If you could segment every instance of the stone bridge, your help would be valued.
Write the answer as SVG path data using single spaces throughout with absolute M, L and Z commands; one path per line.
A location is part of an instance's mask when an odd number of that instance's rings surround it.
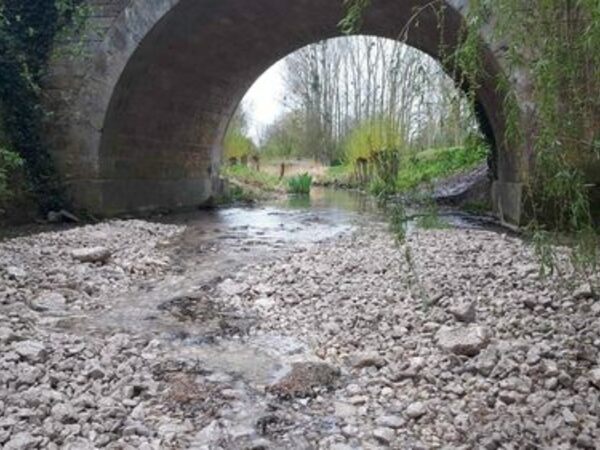
M 61 58 L 54 62 L 45 90 L 50 107 L 55 111 L 48 124 L 48 135 L 55 160 L 75 206 L 102 215 L 166 208 L 187 207 L 202 204 L 218 190 L 222 140 L 231 116 L 247 90 L 259 76 L 275 62 L 303 46 L 340 35 L 337 24 L 343 15 L 342 0 L 88 0 L 93 10 L 82 56 Z M 483 130 L 494 147 L 494 202 L 497 209 L 508 222 L 519 221 L 522 177 L 527 173 L 528 159 L 523 150 L 506 148 L 502 140 L 504 126 L 503 99 L 497 91 L 497 76 L 507 76 L 519 97 L 526 98 L 527 87 L 521 74 L 504 72 L 502 43 L 490 42 L 491 27 L 488 23 L 481 31 L 487 46 L 482 55 L 486 74 L 477 93 L 478 113 Z M 404 29 L 406 42 L 439 60 L 442 39 L 449 53 L 456 44 L 468 4 L 467 0 L 374 0 L 364 20 L 362 33 L 396 39 Z M 446 4 L 445 14 L 439 16 L 437 5 Z

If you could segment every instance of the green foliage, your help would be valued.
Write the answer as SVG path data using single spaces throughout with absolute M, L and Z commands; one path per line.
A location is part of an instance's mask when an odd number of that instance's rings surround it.
M 253 186 L 265 191 L 274 191 L 278 190 L 281 181 L 276 177 L 267 173 L 258 171 L 246 166 L 240 165 L 234 165 L 236 166 L 227 167 L 222 170 L 223 176 L 239 181 L 241 183 L 248 185 Z
M 301 194 L 305 195 L 310 193 L 311 188 L 312 184 L 312 177 L 307 173 L 302 174 L 294 176 L 288 179 L 288 188 L 287 186 L 288 193 L 297 194 Z
M 394 128 L 390 121 L 385 119 L 373 119 L 360 124 L 351 131 L 344 145 L 344 157 L 346 162 L 351 165 L 355 166 L 360 159 L 369 160 L 375 158 L 379 152 L 393 150 L 406 147 L 406 142 L 404 137 L 398 130 Z
M 367 190 L 373 195 L 380 198 L 385 198 L 397 193 L 408 193 L 424 185 L 429 184 L 436 180 L 469 170 L 485 161 L 489 151 L 485 145 L 480 143 L 464 147 L 429 149 L 411 156 L 405 156 L 399 163 L 399 168 L 391 181 L 377 175 L 368 183 Z M 354 187 L 359 187 L 354 179 L 354 168 L 349 165 L 329 167 L 325 179 L 325 183 Z M 481 208 L 490 209 L 486 206 L 477 205 Z
M 585 183 L 599 183 L 600 156 L 596 150 L 600 131 L 600 78 L 597 73 L 600 62 L 600 8 L 597 0 L 574 0 L 566 2 L 562 0 L 480 0 L 473 3 L 470 15 L 469 37 L 457 53 L 459 68 L 475 77 L 481 73 L 481 66 L 473 56 L 476 52 L 474 41 L 479 27 L 491 10 L 497 19 L 494 30 L 507 44 L 511 67 L 518 70 L 526 66 L 530 76 L 532 100 L 536 107 L 536 127 L 527 138 L 534 150 L 535 164 L 533 175 L 527 178 L 528 204 L 531 220 L 529 227 L 533 232 L 533 241 L 544 272 L 551 272 L 549 268 L 554 262 L 553 253 L 547 247 L 556 240 L 558 233 L 566 232 L 575 238 L 574 261 L 579 267 L 594 265 L 598 247 L 598 238 L 593 229 L 589 192 Z M 514 146 L 521 145 L 526 140 L 520 127 L 521 118 L 514 98 L 504 85 L 500 87 L 507 92 L 506 101 L 508 123 L 506 140 Z
M 9 184 L 12 173 L 23 165 L 23 161 L 18 154 L 2 147 L 0 147 L 0 205 L 10 199 L 13 193 Z
M 391 184 L 385 183 L 382 179 L 378 178 L 373 178 L 369 183 L 367 187 L 367 191 L 372 195 L 380 199 L 385 199 L 390 196 L 396 193 L 396 189 L 395 184 Z
M 487 147 L 482 145 L 474 147 L 461 147 L 445 149 L 433 149 L 424 151 L 409 159 L 406 164 L 402 166 L 397 176 L 396 187 L 397 191 L 402 192 L 407 192 L 416 188 L 424 184 L 430 183 L 437 179 L 443 178 L 472 168 L 485 161 L 488 153 Z
M 370 6 L 372 0 L 344 0 L 344 5 L 346 9 L 346 13 L 342 20 L 339 22 L 338 26 L 344 34 L 352 34 L 358 32 L 362 24 L 362 19 L 364 11 Z
M 223 143 L 225 157 L 228 159 L 234 158 L 238 160 L 253 155 L 256 151 L 255 146 L 251 139 L 246 136 L 239 128 L 230 128 L 227 133 Z
M 317 180 L 319 184 L 326 186 L 335 186 L 349 188 L 358 188 L 360 187 L 355 177 L 355 173 L 353 167 L 347 164 L 339 165 L 328 167 L 324 175 L 318 177 Z
M 11 148 L 18 153 L 25 163 L 29 181 L 43 211 L 63 207 L 64 201 L 60 184 L 47 148 L 42 138 L 43 123 L 46 113 L 41 106 L 40 83 L 45 74 L 56 38 L 66 39 L 66 31 L 76 22 L 81 20 L 79 0 L 4 0 L 0 5 L 0 111 L 1 125 L 6 141 Z
M 264 138 L 261 144 L 260 153 L 267 158 L 290 158 L 296 156 L 300 156 L 301 150 L 301 131 L 297 114 L 290 112 L 285 114 L 272 124 L 265 130 Z
M 397 243 L 403 243 L 406 237 L 406 232 L 407 220 L 406 211 L 404 205 L 400 203 L 394 203 L 388 210 L 388 215 L 389 225 L 391 233 L 395 236 Z

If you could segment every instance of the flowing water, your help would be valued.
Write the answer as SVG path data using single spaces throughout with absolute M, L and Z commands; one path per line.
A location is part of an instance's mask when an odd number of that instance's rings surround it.
M 271 334 L 255 335 L 247 333 L 261 320 L 250 313 L 228 309 L 214 300 L 216 292 L 229 282 L 235 288 L 235 278 L 239 270 L 251 271 L 253 265 L 274 261 L 284 262 L 291 249 L 333 239 L 343 234 L 384 224 L 386 216 L 373 199 L 356 192 L 314 188 L 310 197 L 285 197 L 257 207 L 228 207 L 175 215 L 160 219 L 164 222 L 185 225 L 183 233 L 164 246 L 164 251 L 170 256 L 173 265 L 167 276 L 147 281 L 111 300 L 109 306 L 98 312 L 62 319 L 60 326 L 83 335 L 91 333 L 105 336 L 121 332 L 159 340 L 168 350 L 168 358 L 178 361 L 192 361 L 211 375 L 211 379 L 231 386 L 239 394 L 238 407 L 231 410 L 227 419 L 244 433 L 254 429 L 256 419 L 268 410 L 264 395 L 264 387 L 276 381 L 288 372 L 294 362 L 319 360 L 308 344 L 290 336 Z M 457 226 L 476 226 L 460 214 L 445 214 L 445 220 Z M 329 418 L 323 417 L 319 427 L 330 427 Z
M 246 266 L 269 261 L 284 256 L 291 246 L 300 246 L 333 239 L 337 236 L 384 223 L 385 215 L 372 198 L 353 191 L 313 188 L 310 197 L 285 197 L 257 207 L 229 207 L 168 216 L 161 221 L 185 225 L 185 231 L 166 246 L 165 251 L 170 255 L 174 265 L 169 275 L 161 279 L 145 282 L 114 300 L 111 307 L 83 320 L 79 317 L 62 321 L 65 326 L 103 333 L 123 332 L 143 334 L 169 342 L 173 347 L 173 353 L 200 360 L 208 367 L 227 372 L 234 372 L 256 382 L 267 383 L 280 373 L 284 363 L 301 353 L 306 360 L 308 350 L 302 342 L 291 342 L 288 337 L 270 335 L 266 346 L 263 338 L 258 341 L 233 339 L 228 335 L 251 328 L 257 319 L 252 317 L 238 317 L 235 311 L 222 311 L 217 304 L 210 301 L 210 293 L 224 280 L 235 277 L 237 271 Z M 466 227 L 479 226 L 473 219 L 457 213 L 444 214 L 444 220 L 455 226 Z

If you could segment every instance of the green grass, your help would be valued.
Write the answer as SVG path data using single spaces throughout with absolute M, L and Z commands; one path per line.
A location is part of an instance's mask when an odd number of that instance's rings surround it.
M 302 174 L 294 176 L 288 179 L 288 188 L 287 186 L 288 193 L 297 194 L 309 194 L 312 184 L 312 177 L 307 173 Z
M 354 188 L 359 187 L 354 178 L 354 170 L 352 166 L 348 164 L 332 166 L 328 167 L 324 175 L 317 177 L 315 182 L 321 185 L 328 186 L 336 186 L 350 188 Z
M 396 193 L 406 193 L 412 191 L 421 186 L 471 169 L 484 162 L 487 156 L 487 149 L 483 146 L 476 147 L 460 147 L 425 150 L 411 157 L 403 157 L 395 183 L 391 185 L 376 177 L 372 179 L 366 189 L 373 195 L 378 196 L 390 195 Z M 354 177 L 354 169 L 350 164 L 328 167 L 325 177 L 320 182 L 327 185 L 331 184 L 349 187 L 359 187 Z
M 421 185 L 471 169 L 484 161 L 487 155 L 487 149 L 482 146 L 474 148 L 465 148 L 461 147 L 442 149 L 433 149 L 424 151 L 404 161 L 397 177 L 395 189 L 399 192 L 405 192 L 415 189 Z
M 243 184 L 251 185 L 265 191 L 277 191 L 280 187 L 280 181 L 278 177 L 262 172 L 256 170 L 246 166 L 239 165 L 227 167 L 222 169 L 222 173 L 224 177 L 236 180 Z

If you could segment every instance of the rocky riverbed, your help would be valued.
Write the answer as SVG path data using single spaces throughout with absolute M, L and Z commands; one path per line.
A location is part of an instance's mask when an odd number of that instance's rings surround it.
M 416 230 L 400 246 L 379 222 L 317 242 L 293 242 L 253 252 L 244 237 L 209 240 L 193 250 L 184 238 L 187 227 L 139 221 L 117 221 L 96 225 L 17 238 L 0 243 L 0 439 L 5 449 L 62 448 L 160 449 L 165 448 L 229 449 L 446 449 L 600 448 L 600 303 L 592 287 L 566 269 L 549 279 L 540 279 L 531 248 L 516 237 L 484 230 Z

